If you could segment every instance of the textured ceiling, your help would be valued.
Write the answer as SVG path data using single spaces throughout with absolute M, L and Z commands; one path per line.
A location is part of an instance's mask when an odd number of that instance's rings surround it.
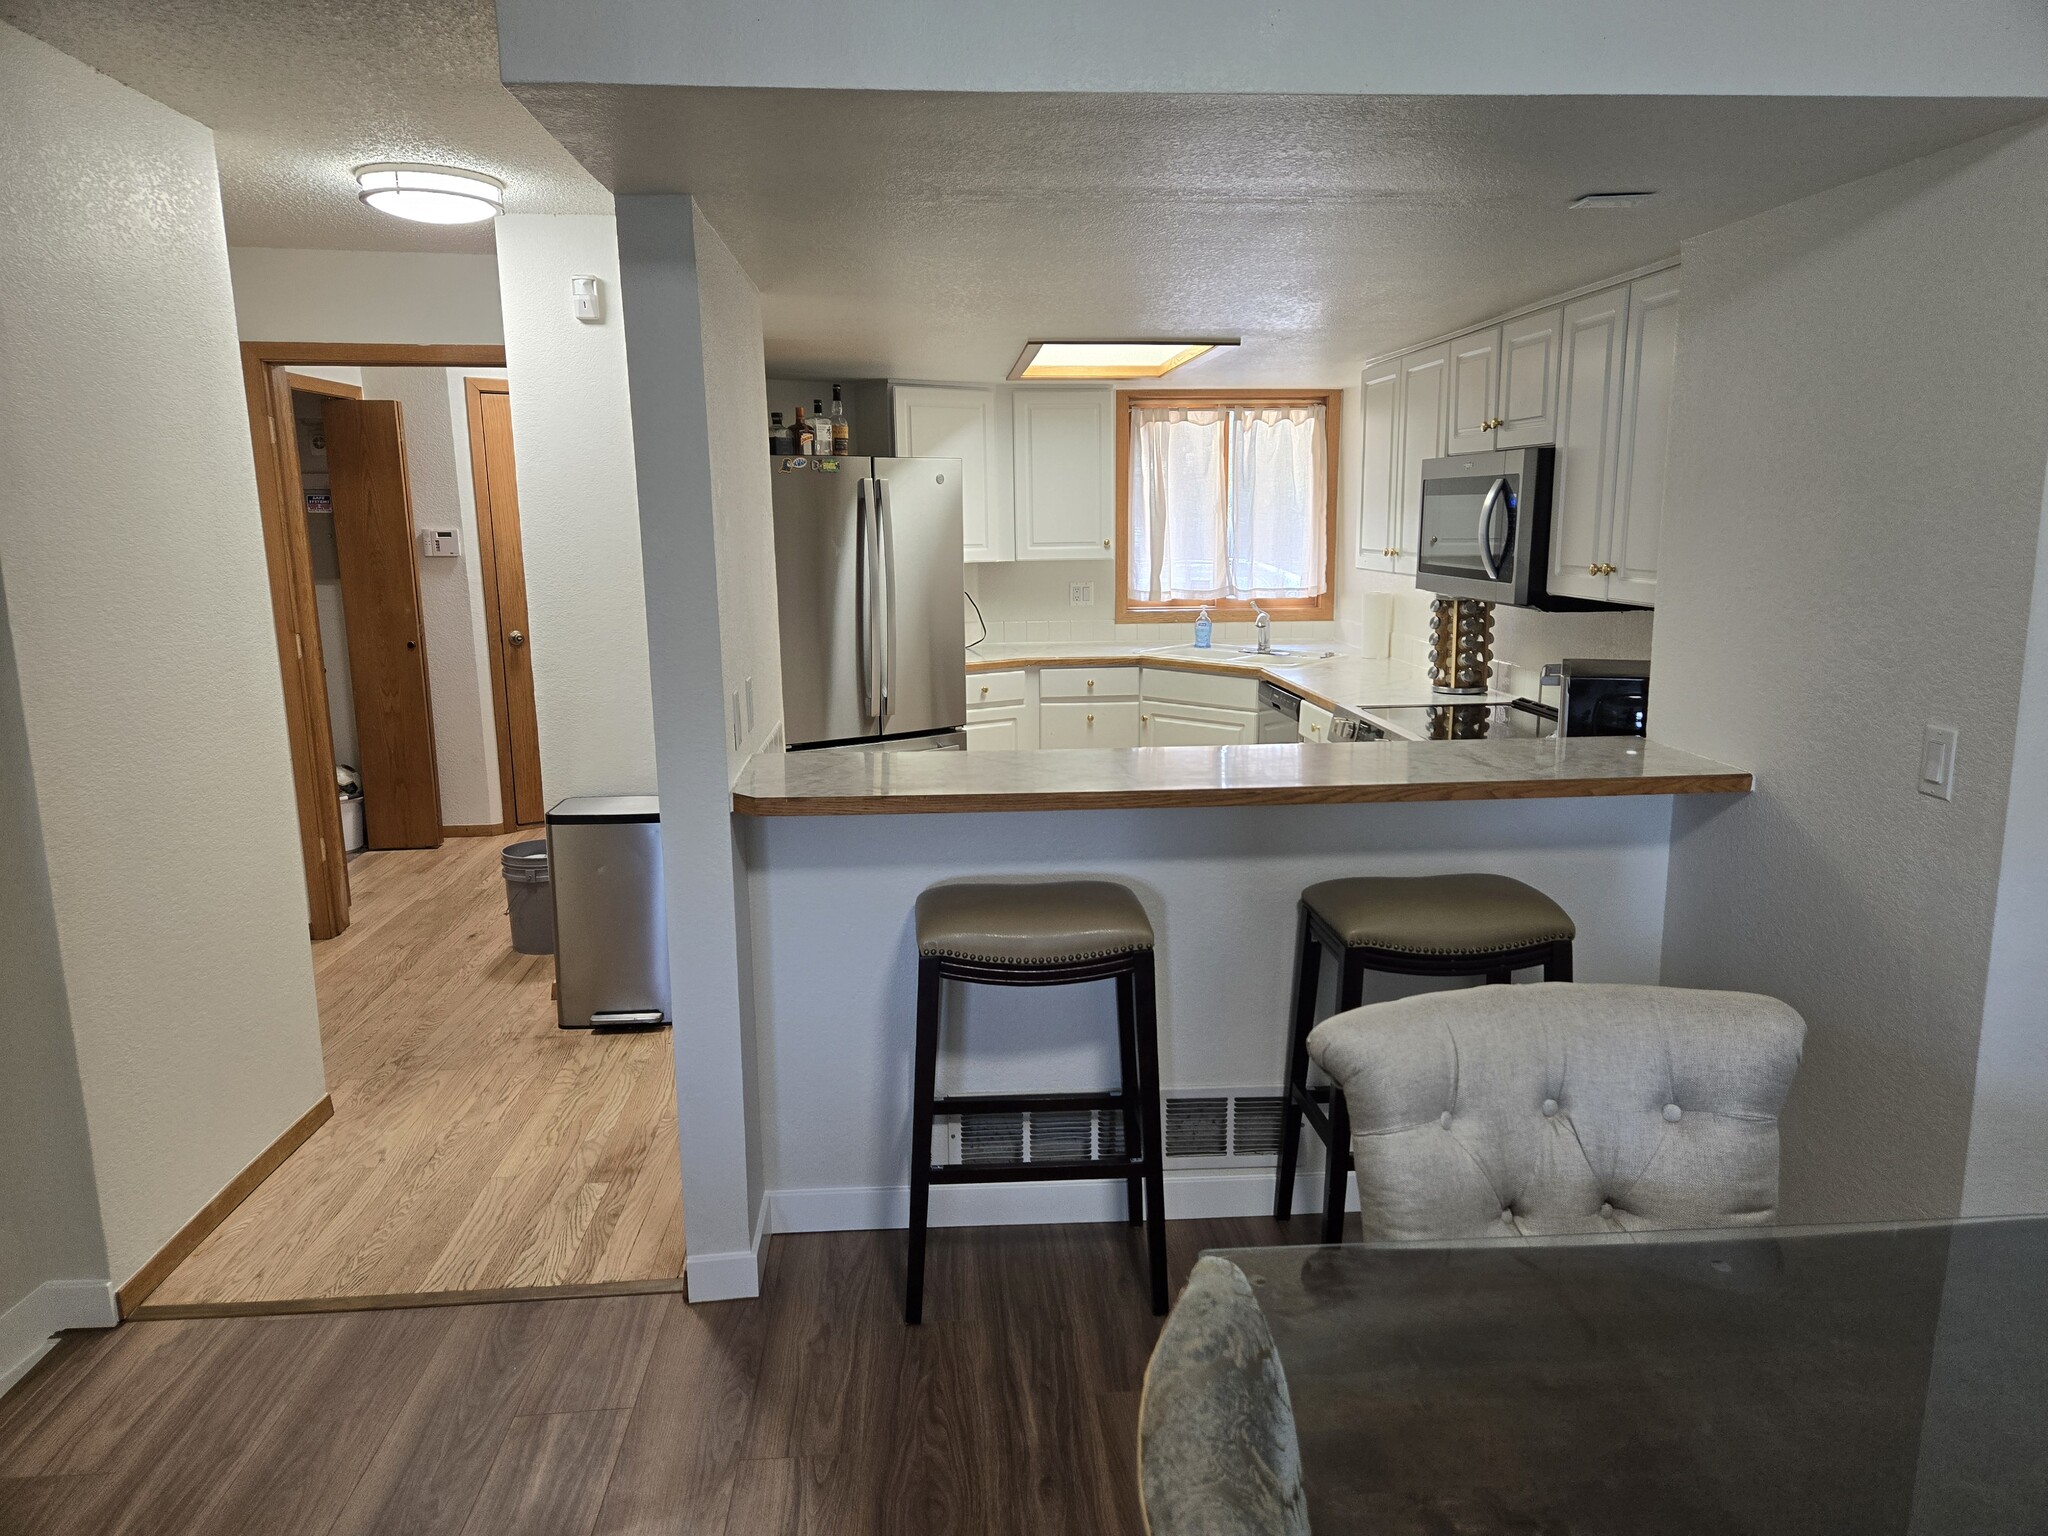
M 1671 254 L 1682 238 L 2048 111 L 2044 101 L 1654 97 L 1335 97 L 906 93 L 514 85 L 537 116 L 616 192 L 691 191 L 763 293 L 770 365 L 812 376 L 1001 379 L 1028 338 L 1242 335 L 1245 345 L 1182 370 L 1178 381 L 1344 384 L 1364 358 Z M 1660 194 L 1648 206 L 1618 213 L 1567 212 L 1566 203 L 1587 190 L 1649 187 Z
M 216 135 L 229 244 L 316 248 L 490 252 L 491 226 L 435 227 L 406 223 L 361 206 L 348 171 L 356 164 L 384 159 L 450 162 L 492 173 L 507 182 L 507 209 L 514 212 L 608 212 L 611 199 L 499 83 L 495 17 L 488 0 L 16 0 L 0 0 L 0 18 L 214 129 Z

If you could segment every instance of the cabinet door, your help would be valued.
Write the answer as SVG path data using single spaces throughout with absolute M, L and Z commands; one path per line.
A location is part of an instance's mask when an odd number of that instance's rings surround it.
M 969 709 L 963 731 L 967 750 L 1019 750 L 1037 747 L 1037 741 L 1028 739 L 1026 710 L 1022 706 L 1011 708 Z
M 1152 746 L 1198 745 L 1203 746 L 1248 744 L 1256 741 L 1257 718 L 1250 712 L 1174 703 L 1158 704 L 1147 703 L 1141 719 L 1143 745 Z
M 1140 705 L 1136 700 L 1114 703 L 1075 701 L 1042 702 L 1039 708 L 1040 747 L 1049 748 L 1112 747 L 1137 747 L 1141 738 Z
M 1332 712 L 1304 699 L 1301 704 L 1298 717 L 1298 739 L 1305 742 L 1321 743 L 1329 740 L 1333 717 Z
M 1631 283 L 1619 440 L 1620 445 L 1608 561 L 1614 568 L 1607 581 L 1611 601 L 1654 607 L 1666 490 L 1666 464 L 1676 352 L 1679 272 L 1675 268 Z
M 1392 547 L 1395 551 L 1392 568 L 1399 573 L 1414 574 L 1419 543 L 1422 471 L 1424 461 L 1444 456 L 1450 352 L 1447 343 L 1406 355 L 1399 360 L 1401 378 L 1397 430 L 1397 468 Z
M 1445 438 L 1447 454 L 1487 451 L 1495 445 L 1494 423 L 1499 392 L 1502 329 L 1497 325 L 1452 342 L 1449 347 L 1448 422 Z
M 891 389 L 896 451 L 899 456 L 956 458 L 962 461 L 963 554 L 967 561 L 1010 560 L 1014 554 L 1014 527 L 1006 488 L 993 483 L 994 390 L 982 387 L 898 385 Z
M 1013 399 L 1017 559 L 1109 559 L 1113 526 L 1112 465 L 1112 393 L 1106 389 L 1017 389 Z
M 1605 601 L 1608 595 L 1607 560 L 1620 420 L 1622 364 L 1627 323 L 1628 289 L 1625 285 L 1578 299 L 1563 308 L 1556 469 L 1548 588 L 1553 594 Z
M 1398 360 L 1364 370 L 1361 381 L 1362 429 L 1361 501 L 1355 565 L 1362 568 L 1391 572 L 1395 566 L 1397 525 L 1394 515 L 1397 475 L 1397 424 L 1401 376 Z
M 1553 308 L 1505 324 L 1502 328 L 1498 417 L 1501 423 L 1494 433 L 1494 447 L 1505 449 L 1553 443 L 1557 435 L 1557 399 L 1562 308 Z

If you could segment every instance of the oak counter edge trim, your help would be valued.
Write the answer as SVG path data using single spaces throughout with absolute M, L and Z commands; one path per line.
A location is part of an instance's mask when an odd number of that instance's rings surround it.
M 1562 779 L 1446 781 L 1433 783 L 1161 788 L 1084 791 L 957 792 L 811 796 L 760 796 L 733 792 L 732 813 L 752 817 L 782 817 L 1235 807 L 1585 798 L 1750 793 L 1754 777 L 1745 771 L 1718 774 Z

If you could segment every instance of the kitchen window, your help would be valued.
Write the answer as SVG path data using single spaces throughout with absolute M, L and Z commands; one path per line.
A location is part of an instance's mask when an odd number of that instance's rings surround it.
M 1116 397 L 1118 621 L 1184 621 L 1205 605 L 1216 620 L 1243 620 L 1262 608 L 1276 619 L 1315 620 L 1332 617 L 1336 456 L 1330 439 L 1341 395 L 1330 393 L 1120 391 Z

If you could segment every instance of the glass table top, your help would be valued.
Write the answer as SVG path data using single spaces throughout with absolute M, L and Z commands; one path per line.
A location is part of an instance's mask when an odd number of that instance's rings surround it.
M 1219 1250 L 1251 1278 L 1282 1358 L 1300 1438 L 1312 1529 L 1320 1536 L 1506 1532 L 1614 1536 L 2004 1533 L 2048 1531 L 2048 1218 L 1865 1227 L 1772 1228 L 1573 1239 Z

